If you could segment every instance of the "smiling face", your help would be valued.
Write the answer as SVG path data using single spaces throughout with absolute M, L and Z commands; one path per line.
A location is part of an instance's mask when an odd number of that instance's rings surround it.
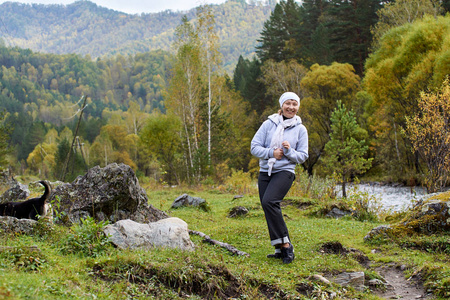
M 297 114 L 299 107 L 299 103 L 295 100 L 293 100 L 289 99 L 291 100 L 286 100 L 283 104 L 281 110 L 282 108 L 282 113 L 284 117 L 288 118 L 292 118 Z

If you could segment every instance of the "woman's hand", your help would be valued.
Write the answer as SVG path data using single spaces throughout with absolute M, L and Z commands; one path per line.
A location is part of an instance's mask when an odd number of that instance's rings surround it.
M 291 149 L 290 148 L 290 143 L 288 141 L 284 141 L 283 143 L 282 141 L 282 146 L 287 150 Z
M 278 160 L 280 160 L 283 156 L 283 150 L 284 149 L 279 148 L 275 149 L 273 153 L 275 159 L 276 158 Z

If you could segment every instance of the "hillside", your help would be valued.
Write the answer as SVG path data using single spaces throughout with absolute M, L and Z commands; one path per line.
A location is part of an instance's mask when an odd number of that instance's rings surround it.
M 94 58 L 120 54 L 124 55 L 140 53 L 160 49 L 169 51 L 172 43 L 174 30 L 180 23 L 184 14 L 191 20 L 195 18 L 196 8 L 185 12 L 175 12 L 169 10 L 157 13 L 134 15 L 124 13 L 101 7 L 89 1 L 82 0 L 66 5 L 23 4 L 14 2 L 6 2 L 0 5 L 0 36 L 7 46 L 16 46 L 40 52 L 60 54 L 73 53 L 90 56 Z M 247 57 L 253 53 L 264 23 L 269 17 L 271 13 L 271 7 L 260 4 L 250 5 L 243 0 L 230 0 L 220 5 L 213 5 L 225 68 L 230 71 L 234 68 L 240 55 Z

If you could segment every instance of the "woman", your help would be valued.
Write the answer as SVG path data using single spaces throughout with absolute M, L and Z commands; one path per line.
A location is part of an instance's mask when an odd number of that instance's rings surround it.
M 280 206 L 281 202 L 289 190 L 295 178 L 295 170 L 296 164 L 302 164 L 308 157 L 308 134 L 306 128 L 302 123 L 300 117 L 296 115 L 299 109 L 300 99 L 294 92 L 287 92 L 281 95 L 279 101 L 281 109 L 278 113 L 270 116 L 261 126 L 256 133 L 251 143 L 251 153 L 260 159 L 260 172 L 258 180 L 259 195 L 268 227 L 271 243 L 275 248 L 275 254 L 270 254 L 266 257 L 273 258 L 281 258 L 284 264 L 291 263 L 294 259 L 294 248 L 289 237 L 288 230 L 284 221 Z

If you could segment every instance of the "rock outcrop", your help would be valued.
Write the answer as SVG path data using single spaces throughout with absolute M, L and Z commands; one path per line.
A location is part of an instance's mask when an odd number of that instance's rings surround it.
M 445 192 L 447 193 L 436 194 L 423 201 L 421 201 L 412 209 L 408 211 L 404 219 L 397 224 L 385 225 L 379 226 L 373 229 L 365 236 L 364 240 L 369 241 L 375 239 L 385 239 L 394 236 L 401 236 L 415 233 L 428 235 L 441 232 L 450 232 L 450 192 Z
M 27 186 L 18 182 L 14 180 L 8 183 L 8 184 L 12 187 L 7 190 L 1 195 L 0 196 L 0 203 L 11 202 L 9 201 L 15 202 L 23 200 L 30 196 L 30 191 Z
M 148 204 L 148 198 L 144 189 L 140 186 L 137 178 L 133 170 L 128 165 L 113 163 L 103 168 L 97 166 L 91 169 L 83 176 L 79 176 L 71 183 L 65 183 L 54 188 L 51 201 L 59 202 L 58 212 L 62 217 L 57 219 L 61 222 L 69 225 L 78 222 L 81 218 L 92 217 L 99 221 L 107 220 L 113 222 L 120 220 L 127 219 L 142 223 L 155 222 L 168 217 L 166 213 Z
M 11 232 L 27 234 L 31 234 L 39 222 L 31 219 L 18 219 L 14 217 L 6 216 L 0 216 L 0 232 Z

